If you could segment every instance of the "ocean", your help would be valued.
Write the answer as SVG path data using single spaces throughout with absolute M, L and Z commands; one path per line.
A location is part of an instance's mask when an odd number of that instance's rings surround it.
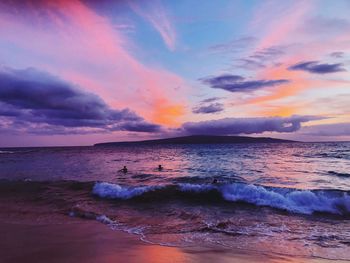
M 198 246 L 231 248 L 283 255 L 313 257 L 350 260 L 350 143 L 343 142 L 325 143 L 280 143 L 169 145 L 142 145 L 97 147 L 0 148 L 0 195 L 7 200 L 14 202 L 27 212 L 16 216 L 32 220 L 69 220 L 73 217 L 83 220 L 96 220 L 109 226 L 112 231 L 120 230 L 138 236 L 144 242 L 168 246 L 185 247 Z M 21 220 L 13 214 L 9 221 Z M 118 171 L 127 165 L 128 173 Z M 41 209 L 35 209 L 33 203 L 41 205 Z M 161 171 L 157 170 L 158 165 L 165 167 Z

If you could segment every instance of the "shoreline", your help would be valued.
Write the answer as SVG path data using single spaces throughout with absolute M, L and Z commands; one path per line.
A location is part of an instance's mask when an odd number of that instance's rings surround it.
M 0 231 L 3 236 L 0 240 L 0 257 L 3 263 L 26 262 L 31 263 L 50 262 L 54 263 L 63 262 L 67 263 L 72 262 L 98 262 L 102 263 L 113 262 L 143 262 L 147 263 L 174 262 L 243 262 L 334 262 L 334 260 L 329 260 L 318 258 L 304 258 L 270 254 L 241 250 L 228 249 L 224 248 L 194 247 L 183 248 L 175 247 L 170 247 L 146 243 L 140 240 L 137 236 L 123 232 L 119 230 L 112 230 L 108 226 L 96 221 L 76 218 L 70 218 L 61 223 L 53 223 L 37 224 L 0 222 Z
M 249 262 L 348 262 L 350 261 L 332 260 L 318 258 L 287 255 L 234 248 L 226 248 L 221 246 L 196 244 L 190 247 L 171 247 L 148 243 L 140 240 L 140 236 L 113 229 L 108 225 L 95 220 L 95 214 L 83 209 L 94 199 L 81 184 L 74 183 L 67 186 L 65 182 L 58 182 L 46 185 L 36 182 L 4 182 L 0 187 L 0 232 L 3 236 L 0 240 L 0 262 L 5 263 L 17 263 L 24 262 L 33 263 L 50 262 L 54 263 L 62 262 L 67 263 L 86 262 L 90 263 L 125 262 L 143 262 L 147 263 L 170 262 L 240 262 L 244 263 Z M 79 213 L 81 207 L 83 218 L 69 216 L 70 212 L 76 208 Z M 90 183 L 82 183 L 86 185 L 91 187 Z

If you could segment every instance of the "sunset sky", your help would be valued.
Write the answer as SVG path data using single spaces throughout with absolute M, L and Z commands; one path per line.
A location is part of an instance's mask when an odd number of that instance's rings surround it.
M 0 0 L 0 146 L 90 145 L 98 142 L 158 138 L 197 134 L 264 136 L 310 141 L 350 140 L 350 0 L 262 1 L 244 0 L 238 1 L 159 1 L 29 0 Z

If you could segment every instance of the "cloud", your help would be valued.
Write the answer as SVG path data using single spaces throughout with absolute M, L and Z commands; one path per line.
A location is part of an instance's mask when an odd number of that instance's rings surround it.
M 246 57 L 242 58 L 236 59 L 237 63 L 237 66 L 250 70 L 253 70 L 257 69 L 264 68 L 270 65 L 274 65 L 278 64 L 277 61 L 280 57 L 284 55 L 288 47 L 286 46 L 271 46 L 254 52 L 250 55 Z
M 133 11 L 142 17 L 152 25 L 158 32 L 161 36 L 167 47 L 171 50 L 175 50 L 176 38 L 176 32 L 167 12 L 161 1 L 149 1 L 147 5 L 146 2 L 138 3 L 135 1 L 130 1 L 129 4 Z
M 221 99 L 223 98 L 219 97 L 210 97 L 212 98 L 208 98 L 201 101 L 201 103 L 208 103 L 220 100 Z
M 318 61 L 307 61 L 305 62 L 301 62 L 291 66 L 287 69 L 292 70 L 299 70 L 306 71 L 311 73 L 320 74 L 324 74 L 347 71 L 343 68 L 343 64 L 341 63 L 329 64 L 325 63 L 321 63 Z
M 232 92 L 248 92 L 256 90 L 261 88 L 281 85 L 290 82 L 285 79 L 269 80 L 247 80 L 243 77 L 238 75 L 224 74 L 226 75 L 222 75 L 214 77 L 204 78 L 200 79 L 201 82 L 208 85 L 212 88 L 223 89 Z
M 192 109 L 192 112 L 198 114 L 206 114 L 222 112 L 224 109 L 224 105 L 221 103 L 210 103 L 212 104 L 204 105 L 200 105 Z
M 97 94 L 110 105 L 117 105 L 121 108 L 129 107 L 138 112 L 142 112 L 142 116 L 153 122 L 164 125 L 177 125 L 179 120 L 185 113 L 187 93 L 190 88 L 182 77 L 161 67 L 154 67 L 138 59 L 136 50 L 142 50 L 142 43 L 136 43 L 134 38 L 119 28 L 120 25 L 140 21 L 130 10 L 129 1 L 107 1 L 83 0 L 43 1 L 25 0 L 21 1 L 0 1 L 0 56 L 3 63 L 19 68 L 30 66 L 42 69 L 48 72 L 53 72 L 71 83 L 75 83 L 86 90 Z M 153 9 L 154 1 L 147 1 L 147 6 Z M 135 0 L 143 9 L 145 1 Z M 180 110 L 173 111 L 174 107 Z
M 260 61 L 246 57 L 248 58 L 242 58 L 235 60 L 238 63 L 235 63 L 234 67 L 238 67 L 243 68 L 249 70 L 256 70 L 261 68 L 265 68 L 266 66 L 266 64 Z
M 307 34 L 321 34 L 329 36 L 333 36 L 336 34 L 342 33 L 346 33 L 350 28 L 350 21 L 342 18 L 332 18 L 321 16 L 317 16 L 306 20 L 304 24 L 302 24 L 300 30 L 306 33 Z
M 350 123 L 333 123 L 335 124 L 330 124 L 314 125 L 306 127 L 302 127 L 304 128 L 300 131 L 300 134 L 304 135 L 317 136 L 350 136 Z
M 219 44 L 215 45 L 209 47 L 209 50 L 216 52 L 230 53 L 230 52 L 235 53 L 247 48 L 247 46 L 249 46 L 258 40 L 254 37 L 250 36 L 246 36 L 244 37 L 238 38 L 226 43 Z
M 250 70 L 253 70 L 266 67 L 270 65 L 275 65 L 280 57 L 286 54 L 286 51 L 291 47 L 286 45 L 274 45 L 256 50 L 252 52 L 249 49 L 259 40 L 255 37 L 248 36 L 246 37 L 242 37 L 226 43 L 214 45 L 209 47 L 209 50 L 215 53 L 232 54 L 235 67 L 239 67 Z M 242 56 L 242 52 L 247 55 Z
M 281 43 L 286 43 L 286 40 L 291 36 L 293 37 L 292 41 L 295 42 L 295 29 L 299 26 L 300 22 L 305 20 L 305 17 L 309 16 L 314 4 L 312 1 L 262 1 L 252 18 L 251 23 L 254 27 L 256 33 L 264 35 L 256 46 L 256 50 L 260 50 L 267 47 Z M 273 18 L 272 20 L 271 14 L 273 14 Z
M 329 54 L 331 57 L 338 58 L 343 58 L 345 54 L 345 52 L 337 51 L 335 52 L 333 52 Z
M 301 123 L 317 120 L 323 119 L 326 117 L 312 116 L 302 116 L 294 115 L 290 117 L 268 117 L 246 118 L 228 118 L 198 122 L 188 122 L 183 124 L 182 128 L 185 134 L 198 134 L 221 135 L 249 134 L 256 134 L 266 132 L 295 132 L 301 128 Z
M 287 47 L 277 46 L 270 46 L 272 47 L 265 48 L 257 51 L 252 55 L 249 57 L 262 60 L 271 59 L 281 55 L 285 53 L 284 49 Z
M 22 70 L 18 70 L 10 68 L 2 68 L 0 71 L 0 115 L 3 122 L 7 122 L 10 128 L 16 126 L 22 128 L 28 127 L 32 129 L 34 124 L 38 127 L 44 123 L 46 128 L 54 130 L 53 126 L 65 127 L 69 134 L 69 127 L 75 130 L 82 128 L 87 128 L 98 129 L 104 131 L 125 131 L 156 132 L 160 130 L 160 126 L 147 122 L 141 117 L 129 109 L 116 110 L 109 107 L 101 98 L 94 94 L 82 91 L 72 84 L 49 74 L 32 68 Z M 61 132 L 64 129 L 59 128 Z

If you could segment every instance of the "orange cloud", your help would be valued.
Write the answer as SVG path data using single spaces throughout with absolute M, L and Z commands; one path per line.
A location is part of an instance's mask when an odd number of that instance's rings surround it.
M 284 106 L 275 106 L 269 107 L 264 105 L 263 110 L 257 111 L 257 116 L 273 116 L 286 117 L 294 115 L 298 114 L 296 113 L 301 109 L 297 106 L 291 105 Z
M 156 123 L 165 125 L 173 127 L 177 126 L 181 123 L 177 120 L 185 114 L 185 106 L 181 104 L 169 104 L 169 103 L 165 101 L 166 102 L 159 102 L 159 103 L 156 107 L 151 120 Z
M 259 78 L 266 79 L 285 79 L 290 80 L 290 82 L 270 90 L 271 93 L 267 95 L 256 97 L 251 99 L 248 103 L 257 104 L 273 100 L 277 100 L 280 99 L 297 94 L 300 91 L 306 88 L 310 85 L 310 81 L 302 77 L 300 73 L 287 70 L 285 64 L 277 67 L 264 69 L 258 74 Z M 295 61 L 295 59 L 292 60 Z

